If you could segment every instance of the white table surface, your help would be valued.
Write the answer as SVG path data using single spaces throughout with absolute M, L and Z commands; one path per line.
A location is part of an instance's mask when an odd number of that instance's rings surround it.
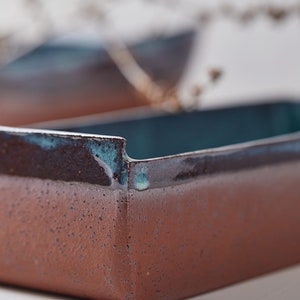
M 191 298 L 190 300 L 300 300 L 300 265 L 290 268 L 272 273 L 224 288 L 199 296 Z M 68 298 L 61 296 L 55 296 L 36 292 L 34 293 L 26 290 L 16 289 L 0 286 L 0 300 L 43 300 L 78 299 L 76 298 Z

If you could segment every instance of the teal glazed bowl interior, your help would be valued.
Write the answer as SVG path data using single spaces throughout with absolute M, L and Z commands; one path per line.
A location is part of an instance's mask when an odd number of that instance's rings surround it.
M 208 149 L 263 139 L 296 132 L 300 130 L 300 104 L 292 101 L 277 101 L 272 103 L 249 105 L 191 112 L 171 115 L 160 115 L 136 118 L 113 122 L 101 123 L 101 118 L 98 123 L 87 123 L 83 125 L 67 126 L 59 129 L 66 131 L 97 134 L 101 134 L 124 137 L 127 141 L 126 146 L 128 155 L 133 158 L 138 159 L 145 159 L 177 154 L 199 150 Z

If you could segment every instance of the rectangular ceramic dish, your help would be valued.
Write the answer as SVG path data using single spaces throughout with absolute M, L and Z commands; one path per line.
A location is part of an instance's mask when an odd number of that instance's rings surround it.
M 230 108 L 173 115 L 147 117 L 107 124 L 74 126 L 66 129 L 72 132 L 25 129 L 2 127 L 0 133 L 0 282 L 76 296 L 98 299 L 181 299 L 300 262 L 300 103 L 286 102 Z M 127 137 L 127 152 L 138 160 L 128 158 L 125 149 L 125 138 L 97 134 L 112 134 Z

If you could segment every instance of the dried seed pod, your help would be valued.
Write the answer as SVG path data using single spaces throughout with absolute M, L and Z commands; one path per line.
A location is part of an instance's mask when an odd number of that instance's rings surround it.
M 199 96 L 203 94 L 204 90 L 204 87 L 199 84 L 195 85 L 194 85 L 191 90 L 191 94 L 194 98 L 198 98 Z
M 208 74 L 211 81 L 214 82 L 218 81 L 221 77 L 223 73 L 223 71 L 221 69 L 217 68 L 212 68 L 208 70 Z
M 285 19 L 289 14 L 289 10 L 287 8 L 274 6 L 269 6 L 266 12 L 269 17 L 275 21 L 281 21 Z

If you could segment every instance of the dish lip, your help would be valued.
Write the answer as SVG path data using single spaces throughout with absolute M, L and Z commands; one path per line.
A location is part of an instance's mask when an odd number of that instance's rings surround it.
M 156 158 L 140 160 L 130 160 L 129 167 L 129 181 L 128 185 L 129 189 L 142 190 L 153 188 L 159 188 L 182 184 L 204 177 L 243 171 L 300 160 L 300 132 L 295 133 L 227 146 L 196 151 Z
M 31 134 L 50 135 L 60 137 L 68 137 L 73 138 L 71 137 L 84 138 L 104 139 L 119 140 L 124 142 L 127 140 L 124 138 L 119 136 L 103 135 L 96 134 L 82 133 L 74 132 L 70 131 L 66 131 L 47 129 L 43 129 L 27 127 L 20 127 L 4 126 L 0 126 L 0 132 L 6 132 L 12 134 L 20 135 L 25 134 Z
M 117 163 L 111 163 L 109 170 L 116 170 L 110 171 L 106 174 L 112 182 L 114 175 L 118 180 L 118 185 L 110 185 L 113 187 L 121 187 L 123 189 L 132 188 L 138 190 L 181 184 L 200 177 L 228 172 L 232 172 L 256 168 L 263 166 L 293 161 L 300 160 L 300 131 L 229 145 L 163 156 L 143 159 L 135 159 L 128 156 L 126 152 L 126 139 L 123 137 L 66 131 L 43 129 L 0 126 L 0 133 L 20 137 L 28 135 L 33 135 L 36 139 L 25 141 L 29 144 L 33 141 L 36 145 L 41 143 L 37 139 L 44 137 L 54 137 L 62 140 L 66 139 L 74 141 L 70 144 L 74 148 L 78 146 L 75 141 L 80 140 L 81 145 L 85 145 L 90 153 L 94 154 L 95 148 L 91 151 L 90 144 L 96 141 L 110 144 L 117 149 L 114 153 L 109 147 L 102 151 L 102 156 L 107 163 L 111 150 Z M 46 148 L 40 150 L 46 153 L 48 150 L 46 141 Z M 283 103 L 293 103 L 290 100 Z M 160 116 L 163 114 L 155 114 L 155 116 Z M 84 167 L 88 170 L 88 164 Z
M 136 159 L 127 155 L 125 151 L 126 159 L 132 162 L 137 162 L 156 161 L 175 158 L 192 156 L 196 155 L 215 154 L 221 154 L 230 151 L 237 151 L 258 146 L 271 145 L 279 143 L 292 141 L 300 139 L 300 131 L 298 131 L 293 133 L 281 134 L 273 137 L 258 139 L 250 141 L 217 147 L 204 149 L 200 150 L 190 151 L 174 154 L 142 159 Z M 0 126 L 0 132 L 6 132 L 12 134 L 32 134 L 51 135 L 59 137 L 69 137 L 93 139 L 102 139 L 119 140 L 123 142 L 126 147 L 127 141 L 125 137 L 101 134 L 82 133 L 69 131 L 46 129 L 30 128 L 32 127 L 25 128 L 5 126 Z
M 0 173 L 7 175 L 45 179 L 57 180 L 69 182 L 82 182 L 119 189 L 124 189 L 127 185 L 127 172 L 125 158 L 125 139 L 120 137 L 54 131 L 39 129 L 16 128 L 0 126 Z
M 291 133 L 281 134 L 273 137 L 257 139 L 255 140 L 244 142 L 217 147 L 198 150 L 185 152 L 169 155 L 150 158 L 143 159 L 139 159 L 129 158 L 133 162 L 142 162 L 159 161 L 167 159 L 178 158 L 182 158 L 194 156 L 202 156 L 208 154 L 219 155 L 231 152 L 235 152 L 243 150 L 251 149 L 256 147 L 277 145 L 285 143 L 292 142 L 300 141 L 300 131 Z

